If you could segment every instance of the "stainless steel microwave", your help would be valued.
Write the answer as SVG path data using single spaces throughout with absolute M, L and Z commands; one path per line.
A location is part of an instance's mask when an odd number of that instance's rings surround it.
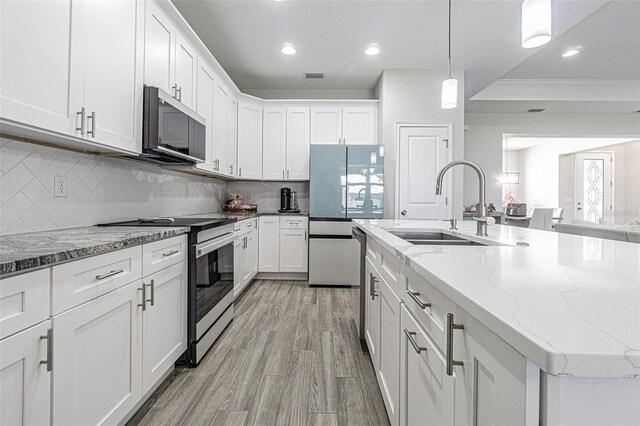
M 185 106 L 169 94 L 156 87 L 145 86 L 143 104 L 143 158 L 149 160 L 160 163 L 177 164 L 192 164 L 205 162 L 206 134 L 206 120 Z

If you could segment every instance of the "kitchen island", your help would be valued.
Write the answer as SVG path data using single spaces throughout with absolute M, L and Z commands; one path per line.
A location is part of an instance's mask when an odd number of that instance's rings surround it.
M 452 391 L 451 399 L 457 401 L 451 414 L 459 424 L 458 415 L 471 420 L 480 418 L 532 424 L 640 424 L 640 245 L 504 226 L 489 227 L 489 237 L 476 237 L 474 223 L 459 223 L 460 230 L 447 230 L 448 223 L 435 221 L 359 220 L 354 223 L 367 234 L 367 261 L 371 300 L 380 294 L 387 307 L 394 300 L 400 303 L 399 315 L 385 317 L 384 303 L 380 302 L 379 348 L 373 348 L 374 367 L 379 355 L 379 375 L 390 416 L 397 415 L 401 424 L 411 423 L 411 389 L 418 389 L 401 373 L 412 361 L 406 348 L 418 354 L 434 353 L 451 375 L 428 368 L 438 388 L 444 390 L 447 375 L 456 389 L 466 387 L 455 383 L 456 379 L 470 382 L 465 395 Z M 387 318 L 394 318 L 398 324 L 399 393 L 393 394 L 390 377 L 384 378 L 385 353 L 391 343 L 384 338 L 384 329 L 392 337 Z M 428 245 L 414 244 L 393 234 L 429 230 L 464 239 L 477 245 Z M 488 356 L 496 349 L 497 365 L 513 362 L 513 368 L 505 370 L 504 379 L 472 353 L 474 344 Z M 500 395 L 512 400 L 509 408 L 496 398 Z M 376 346 L 376 337 L 367 336 L 367 344 Z M 488 347 L 482 347 L 482 336 L 492 341 Z M 422 334 L 410 329 L 407 324 L 417 325 Z M 468 408 L 465 413 L 457 411 L 460 405 Z M 372 336 L 377 330 L 374 324 L 369 331 Z M 433 350 L 419 350 L 433 345 Z M 429 365 L 429 355 L 422 361 Z

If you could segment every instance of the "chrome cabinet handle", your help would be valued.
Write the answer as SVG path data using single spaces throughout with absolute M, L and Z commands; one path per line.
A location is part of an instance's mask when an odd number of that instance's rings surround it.
M 150 287 L 150 298 L 148 299 L 145 300 L 149 302 L 150 302 L 151 306 L 154 306 L 155 300 L 155 281 L 156 280 L 152 279 L 150 284 L 146 284 L 146 286 Z M 144 288 L 144 283 L 143 286 Z
M 238 176 L 241 177 L 242 173 L 242 167 L 239 167 L 238 170 Z
M 230 174 L 233 174 L 233 164 L 231 164 L 230 167 Z
M 413 292 L 409 290 L 406 290 L 406 292 L 418 305 L 421 309 L 424 309 L 428 307 L 431 307 L 431 303 L 426 303 L 421 301 L 418 297 L 421 294 L 418 292 Z
M 307 240 L 307 230 L 305 230 L 304 233 L 304 238 L 306 242 Z
M 375 285 L 378 281 L 378 280 L 371 272 L 370 275 L 370 295 L 373 301 L 377 295 L 378 297 L 378 293 L 375 290 Z
M 288 168 L 287 170 L 287 179 L 291 178 L 290 177 L 290 172 Z
M 174 84 L 172 87 L 173 92 L 174 92 L 173 96 L 177 101 L 178 99 L 177 95 L 178 93 L 178 88 L 177 84 Z
M 101 275 L 96 275 L 96 279 L 98 280 L 102 280 L 124 272 L 124 269 L 121 269 L 117 270 L 112 270 L 108 273 Z
M 282 176 L 283 174 L 282 178 L 285 179 L 285 171 L 283 168 L 282 172 Z
M 180 103 L 182 99 L 181 100 L 182 91 L 182 87 L 178 87 L 176 90 L 177 99 Z
M 143 282 L 142 285 L 142 286 L 137 290 L 142 292 L 142 303 L 137 305 L 138 307 L 142 307 L 142 311 L 146 311 L 146 286 Z
M 93 137 L 91 138 L 95 138 L 95 134 L 96 130 L 95 131 L 96 125 L 96 113 L 94 110 L 91 115 L 87 117 L 87 121 L 90 117 L 91 121 L 91 130 L 86 132 L 89 136 L 89 134 Z
M 48 328 L 46 336 L 40 336 L 40 340 L 47 340 L 47 360 L 42 360 L 38 363 L 46 365 L 46 369 L 48 372 L 52 371 L 53 363 L 53 328 Z
M 464 362 L 460 361 L 454 360 L 453 349 L 453 334 L 454 330 L 464 330 L 464 325 L 454 323 L 454 315 L 451 313 L 447 313 L 447 322 L 446 363 L 446 373 L 449 377 L 453 375 L 453 366 L 462 366 Z
M 76 127 L 76 130 L 81 132 L 81 135 L 84 136 L 85 134 L 85 118 L 86 112 L 85 107 L 82 107 L 80 112 L 75 113 L 80 116 L 80 127 Z
M 163 253 L 162 255 L 163 257 L 167 257 L 178 253 L 181 251 L 178 250 L 173 250 L 167 253 Z
M 415 340 L 414 337 L 418 333 L 414 332 L 412 332 L 408 331 L 405 327 L 404 332 L 415 351 L 419 354 L 423 351 L 427 351 L 428 348 L 424 347 L 420 347 Z

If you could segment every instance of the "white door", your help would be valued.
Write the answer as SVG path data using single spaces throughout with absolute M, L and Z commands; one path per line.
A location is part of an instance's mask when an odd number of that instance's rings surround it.
M 72 2 L 68 0 L 53 1 L 44 0 L 40 1 L 0 1 L 0 88 L 0 117 L 7 119 L 66 134 L 75 135 L 76 119 L 76 110 L 70 109 L 69 100 L 70 80 L 70 56 L 71 18 Z
M 286 108 L 264 108 L 263 113 L 263 180 L 284 180 L 286 175 L 286 152 L 287 117 Z
M 416 126 L 400 127 L 398 184 L 398 206 L 397 219 L 446 219 L 451 217 L 450 193 L 452 173 L 448 174 L 444 180 L 445 187 L 441 196 L 435 194 L 437 173 L 448 163 L 450 156 L 448 146 L 446 127 Z
M 67 425 L 116 424 L 135 406 L 142 396 L 142 312 L 141 281 L 139 280 L 83 304 L 54 317 L 53 324 L 55 343 L 53 347 L 55 379 L 53 383 L 53 424 Z
M 575 218 L 591 222 L 597 223 L 601 220 L 611 220 L 613 215 L 613 200 L 611 194 L 613 186 L 612 177 L 612 170 L 613 160 L 612 153 L 608 152 L 595 152 L 591 153 L 586 153 L 576 154 L 575 205 Z
M 454 313 L 454 323 L 464 325 L 464 330 L 454 330 L 454 340 L 453 359 L 464 362 L 462 366 L 454 366 L 455 388 L 455 425 L 477 424 L 482 425 L 525 425 L 526 401 L 526 360 L 522 355 L 467 313 L 452 304 L 446 307 L 447 312 Z
M 47 371 L 47 365 L 40 362 L 47 361 L 47 345 L 54 343 L 40 337 L 47 336 L 47 332 L 51 327 L 51 321 L 46 321 L 0 341 L 0 425 L 50 425 L 50 403 L 51 395 L 50 388 L 52 371 Z
M 259 218 L 258 258 L 258 272 L 279 272 L 280 246 L 279 240 L 280 236 L 279 220 L 279 216 L 263 216 Z
M 252 179 L 262 179 L 262 107 L 243 102 L 239 102 L 238 109 L 238 145 L 237 149 L 238 155 L 238 171 L 237 175 L 239 178 Z
M 176 59 L 175 64 L 175 83 L 177 87 L 177 99 L 186 106 L 194 110 L 196 103 L 196 88 L 198 65 L 198 59 L 196 51 L 180 33 L 176 33 L 176 38 L 175 55 Z
M 228 108 L 229 108 L 228 116 L 229 118 L 228 133 L 227 156 L 228 154 L 227 162 L 229 166 L 229 174 L 234 177 L 237 175 L 236 158 L 237 160 L 237 144 L 238 122 L 238 106 L 237 99 L 231 95 L 229 98 Z
M 206 120 L 206 139 L 205 162 L 196 164 L 196 168 L 204 169 L 209 171 L 213 171 L 213 152 L 214 148 L 213 143 L 213 98 L 215 83 L 215 78 L 213 72 L 204 61 L 199 61 L 198 65 L 196 103 L 196 112 Z
M 311 108 L 310 113 L 310 127 L 311 131 L 310 144 L 338 144 L 342 143 L 342 131 L 343 125 L 342 108 L 338 107 L 322 107 L 320 108 Z
M 368 145 L 377 144 L 377 110 L 373 108 L 345 107 L 343 110 L 343 139 L 345 144 L 350 145 Z
M 400 387 L 400 353 L 399 348 L 401 341 L 400 331 L 401 323 L 401 302 L 384 279 L 380 275 L 378 284 L 380 299 L 380 351 L 379 368 L 376 372 L 383 398 L 391 425 L 398 425 L 399 421 Z
M 280 229 L 280 272 L 295 272 L 306 273 L 308 269 L 307 230 L 299 229 Z
M 454 425 L 455 420 L 454 394 L 456 386 L 454 380 L 458 379 L 447 375 L 445 361 L 428 335 L 424 332 L 404 305 L 402 304 L 400 357 L 401 361 L 400 376 L 401 388 L 400 425 L 431 425 L 435 426 Z M 512 425 L 525 423 L 476 422 L 472 418 L 467 424 L 490 425 L 497 424 Z
M 228 152 L 229 136 L 229 90 L 218 81 L 216 81 L 213 98 L 213 131 L 214 161 L 216 164 L 216 170 L 223 174 L 229 174 Z
M 84 103 L 78 107 L 85 106 L 86 112 L 86 129 L 85 138 L 109 145 L 140 153 L 142 105 L 143 85 L 143 56 L 140 47 L 144 25 L 144 2 L 140 0 L 115 1 L 107 0 L 98 0 L 89 2 L 77 2 L 73 17 L 81 20 L 82 30 L 73 33 L 73 46 L 82 46 L 84 80 Z M 72 87 L 77 83 L 73 80 Z M 80 14 L 75 13 L 79 8 Z
M 309 174 L 310 136 L 310 112 L 309 108 L 287 108 L 287 130 L 286 167 L 287 171 L 286 175 L 286 179 L 291 180 L 309 180 Z
M 186 349 L 187 288 L 187 262 L 183 261 L 155 273 L 143 279 L 143 285 L 146 285 L 146 308 L 143 312 L 142 320 L 143 324 L 143 366 L 143 386 L 142 393 L 145 394 L 169 369 L 173 368 L 174 363 Z
M 367 257 L 365 265 L 365 290 L 366 295 L 365 314 L 365 340 L 369 349 L 370 356 L 374 367 L 374 371 L 378 371 L 379 367 L 380 353 L 379 343 L 380 335 L 380 308 L 379 279 L 377 276 L 377 272 L 371 262 Z
M 144 53 L 145 51 L 145 84 L 159 88 L 173 96 L 176 95 L 174 84 L 175 78 L 175 58 L 176 30 L 172 23 L 157 7 L 153 2 L 145 1 L 146 9 L 145 32 Z

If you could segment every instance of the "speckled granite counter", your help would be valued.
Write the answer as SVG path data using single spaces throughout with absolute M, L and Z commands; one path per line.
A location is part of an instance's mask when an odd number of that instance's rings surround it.
M 90 256 L 175 236 L 188 232 L 188 227 L 97 227 L 93 226 L 60 230 L 10 235 L 0 237 L 0 276 L 23 272 L 83 257 Z

